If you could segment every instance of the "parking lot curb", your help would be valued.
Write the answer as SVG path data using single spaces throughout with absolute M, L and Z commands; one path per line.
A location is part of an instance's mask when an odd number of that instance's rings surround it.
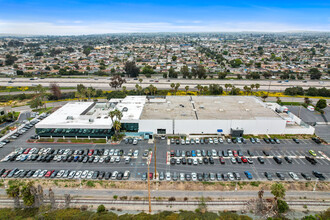
M 30 142 L 26 141 L 26 143 L 41 144 L 106 144 L 104 143 L 78 143 L 64 142 Z

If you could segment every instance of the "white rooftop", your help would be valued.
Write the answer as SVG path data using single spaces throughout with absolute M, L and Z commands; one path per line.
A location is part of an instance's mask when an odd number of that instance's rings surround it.
M 118 104 L 114 107 L 117 109 L 121 111 L 123 115 L 122 119 L 121 120 L 122 123 L 138 123 L 138 119 L 139 120 L 146 101 L 146 96 L 128 96 L 123 99 L 112 99 L 108 102 L 112 103 L 116 103 Z

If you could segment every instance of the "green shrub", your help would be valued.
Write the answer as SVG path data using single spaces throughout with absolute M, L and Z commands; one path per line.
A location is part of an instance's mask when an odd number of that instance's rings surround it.
M 95 187 L 95 185 L 93 181 L 87 181 L 86 186 L 91 187 Z
M 278 209 L 279 213 L 284 213 L 288 211 L 289 209 L 289 207 L 287 203 L 283 200 L 279 200 L 277 201 Z
M 101 205 L 99 205 L 97 209 L 97 213 L 101 213 L 106 211 L 105 207 L 102 203 Z

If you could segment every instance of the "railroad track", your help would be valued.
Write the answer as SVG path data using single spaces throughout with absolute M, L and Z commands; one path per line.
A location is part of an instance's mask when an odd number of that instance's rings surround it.
M 108 200 L 86 199 L 72 199 L 70 204 L 75 205 L 87 205 L 92 204 L 97 205 L 101 204 L 106 205 L 148 205 L 148 200 Z M 305 205 L 310 206 L 321 206 L 330 207 L 330 201 L 324 201 L 302 200 L 287 201 L 289 206 L 301 206 Z M 165 205 L 163 206 L 172 205 L 186 206 L 189 205 L 196 206 L 201 203 L 198 201 L 163 201 L 151 200 L 152 205 Z M 206 201 L 205 204 L 209 206 L 219 206 L 224 205 L 241 206 L 247 204 L 248 200 L 235 200 L 233 201 Z M 13 199 L 0 199 L 0 204 L 5 205 L 13 205 Z M 57 199 L 56 202 L 58 204 L 64 204 L 66 200 L 62 199 Z M 45 203 L 50 203 L 50 200 L 44 200 Z

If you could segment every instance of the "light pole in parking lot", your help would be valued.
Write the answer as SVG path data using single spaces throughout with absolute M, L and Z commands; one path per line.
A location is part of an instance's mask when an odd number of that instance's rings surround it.
M 151 201 L 150 186 L 150 177 L 149 172 L 150 174 L 149 169 L 149 163 L 150 165 L 149 161 L 147 161 L 148 169 L 147 178 L 148 176 L 148 195 L 149 209 L 149 213 L 151 213 Z
M 156 144 L 156 140 L 155 138 L 154 152 L 154 158 L 155 162 L 154 160 L 155 166 L 155 179 L 157 179 L 157 175 L 156 164 L 156 147 L 157 149 Z

